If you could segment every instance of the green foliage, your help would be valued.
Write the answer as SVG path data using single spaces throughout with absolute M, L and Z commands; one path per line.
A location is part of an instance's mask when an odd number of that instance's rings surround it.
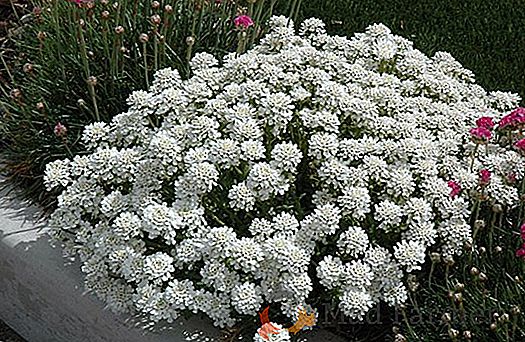
M 301 18 L 318 17 L 326 22 L 329 33 L 347 36 L 357 32 L 362 32 L 368 25 L 381 22 L 388 26 L 393 32 L 413 41 L 418 49 L 430 55 L 438 51 L 448 51 L 465 67 L 476 73 L 477 83 L 486 89 L 517 92 L 525 99 L 525 49 L 525 7 L 521 0 L 509 0 L 497 1 L 475 0 L 468 1 L 452 0 L 443 1 L 435 0 L 412 1 L 408 0 L 372 1 L 339 0 L 335 1 L 311 0 L 303 3 Z
M 515 220 L 509 220 L 509 217 L 517 217 L 516 213 L 494 212 L 493 208 L 485 206 L 482 210 L 486 215 L 483 219 L 474 224 L 476 233 L 475 244 L 466 246 L 464 255 L 455 259 L 433 260 L 431 270 L 414 282 L 416 289 L 411 295 L 411 301 L 407 309 L 409 319 L 401 323 L 401 328 L 409 341 L 423 340 L 428 341 L 448 340 L 457 341 L 525 341 L 525 318 L 522 312 L 525 307 L 525 262 L 514 255 L 521 242 Z
M 195 52 L 206 51 L 219 57 L 228 52 L 248 48 L 264 32 L 262 25 L 270 15 L 276 0 L 259 1 L 254 4 L 244 1 L 177 0 L 153 1 L 123 0 L 118 2 L 100 1 L 81 1 L 79 5 L 74 1 L 59 0 L 35 1 L 30 23 L 23 27 L 21 36 L 13 42 L 16 59 L 10 63 L 4 63 L 3 74 L 12 82 L 1 87 L 2 94 L 0 131 L 3 145 L 2 162 L 8 183 L 23 187 L 27 197 L 46 206 L 52 204 L 54 199 L 42 189 L 42 172 L 48 162 L 82 152 L 84 148 L 78 143 L 83 126 L 95 121 L 107 121 L 115 115 L 126 110 L 125 100 L 132 90 L 146 89 L 155 71 L 165 67 L 177 68 L 185 78 L 189 75 L 188 61 Z M 232 19 L 243 13 L 251 15 L 256 24 L 246 29 L 236 28 Z M 67 134 L 58 138 L 53 132 L 58 121 L 67 127 Z

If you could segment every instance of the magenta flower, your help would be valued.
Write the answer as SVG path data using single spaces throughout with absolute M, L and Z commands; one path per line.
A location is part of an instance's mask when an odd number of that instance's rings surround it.
M 523 152 L 525 152 L 525 138 L 523 139 L 522 139 L 516 142 L 514 145 L 517 149 Z
M 59 122 L 58 122 L 54 128 L 54 134 L 58 137 L 65 137 L 67 133 L 67 129 L 66 126 L 65 126 Z
M 517 257 L 525 259 L 525 243 L 524 243 L 521 248 L 516 251 L 516 255 Z
M 476 120 L 476 124 L 478 128 L 483 128 L 491 130 L 495 125 L 492 118 L 490 117 L 481 117 Z
M 234 20 L 234 23 L 236 27 L 242 27 L 240 28 L 245 29 L 247 28 L 254 25 L 254 23 L 251 17 L 247 15 L 239 15 L 241 16 L 237 16 Z
M 519 107 L 511 112 L 511 113 L 503 117 L 498 124 L 498 128 L 503 129 L 514 129 L 518 126 L 525 123 L 525 108 L 521 107 Z
M 485 143 L 489 141 L 492 136 L 492 135 L 491 131 L 486 128 L 482 127 L 475 127 L 477 128 L 473 128 L 469 131 L 473 140 L 477 143 Z
M 456 182 L 452 180 L 449 180 L 447 184 L 450 189 L 451 189 L 450 196 L 452 198 L 458 196 L 461 191 L 461 189 L 460 185 Z
M 511 184 L 515 183 L 517 181 L 517 177 L 515 173 L 513 172 L 509 172 L 506 176 L 506 181 Z
M 521 225 L 520 230 L 520 234 L 523 241 L 525 242 L 525 223 Z
M 486 185 L 490 183 L 491 177 L 491 172 L 487 169 L 482 169 L 480 172 L 480 184 L 482 185 Z

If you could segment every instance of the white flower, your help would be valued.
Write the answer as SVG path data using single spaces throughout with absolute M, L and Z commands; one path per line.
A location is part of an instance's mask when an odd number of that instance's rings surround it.
M 152 255 L 147 256 L 144 260 L 144 271 L 147 276 L 149 280 L 155 280 L 159 279 L 163 281 L 166 281 L 172 278 L 172 274 L 175 270 L 173 263 L 173 258 L 168 255 L 164 253 L 159 252 Z
M 51 190 L 52 189 L 59 186 L 65 187 L 71 180 L 69 165 L 70 167 L 70 161 L 67 159 L 63 160 L 58 160 L 47 164 L 44 176 L 44 184 L 47 190 Z
M 417 241 L 411 241 L 403 240 L 397 243 L 394 247 L 394 256 L 398 261 L 402 265 L 406 267 L 408 273 L 414 270 L 419 270 L 424 262 L 425 256 L 425 246 Z
M 360 227 L 355 226 L 351 226 L 341 233 L 337 243 L 339 250 L 343 255 L 347 255 L 355 258 L 363 253 L 368 249 L 369 245 L 369 241 L 368 236 L 365 230 Z
M 339 258 L 328 255 L 321 261 L 317 267 L 317 275 L 320 280 L 321 284 L 328 289 L 334 289 L 340 285 L 344 269 L 343 268 L 343 264 Z
M 229 203 L 232 208 L 238 210 L 250 211 L 254 209 L 255 202 L 256 200 L 254 192 L 247 187 L 245 182 L 243 182 L 233 186 L 228 193 Z
M 362 320 L 367 312 L 372 308 L 373 304 L 372 298 L 368 292 L 361 290 L 349 289 L 344 291 L 341 297 L 339 306 L 343 313 L 353 319 Z
M 231 298 L 232 306 L 241 314 L 250 315 L 254 315 L 259 309 L 262 304 L 263 300 L 260 294 L 260 289 L 253 283 L 246 282 L 238 285 L 232 290 Z
M 274 146 L 274 147 L 271 153 L 272 162 L 272 166 L 285 172 L 293 172 L 300 162 L 302 158 L 302 154 L 298 147 L 294 144 L 290 143 L 281 143 Z

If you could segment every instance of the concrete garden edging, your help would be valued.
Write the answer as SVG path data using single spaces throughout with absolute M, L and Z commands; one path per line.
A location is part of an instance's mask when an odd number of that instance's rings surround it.
M 0 319 L 3 320 L 29 342 L 165 342 L 176 342 L 183 341 L 206 342 L 219 341 L 220 332 L 207 320 L 195 318 L 177 322 L 155 332 L 142 330 L 139 323 L 128 315 L 117 315 L 105 309 L 102 302 L 84 290 L 82 273 L 77 262 L 66 265 L 59 248 L 53 248 L 48 241 L 45 224 L 35 219 L 39 214 L 39 210 L 13 199 L 4 193 L 0 193 Z M 305 341 L 340 342 L 345 340 L 322 330 L 317 330 L 303 335 Z M 244 337 L 241 341 L 253 341 L 253 335 Z

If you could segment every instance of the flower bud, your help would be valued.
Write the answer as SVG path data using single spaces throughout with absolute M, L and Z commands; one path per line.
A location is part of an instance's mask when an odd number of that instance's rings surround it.
M 188 36 L 186 39 L 186 43 L 188 46 L 192 46 L 195 42 L 195 40 L 192 36 Z
M 480 274 L 480 272 L 478 268 L 474 267 L 472 267 L 470 271 L 470 273 L 472 276 L 476 276 Z
M 79 21 L 79 25 L 83 28 L 85 27 L 85 23 L 84 19 L 80 19 Z
M 167 5 L 164 7 L 164 11 L 167 13 L 172 13 L 173 11 L 173 7 L 171 5 Z
M 494 213 L 499 213 L 503 212 L 503 206 L 501 204 L 497 203 L 492 206 L 492 209 Z
M 495 252 L 497 253 L 501 253 L 503 249 L 501 248 L 503 247 L 497 246 L 495 248 Z
M 449 313 L 444 313 L 441 318 L 444 323 L 450 323 L 452 318 L 451 319 L 451 314 Z
M 485 221 L 483 220 L 476 220 L 474 224 L 474 228 L 477 229 L 483 229 L 485 226 Z
M 149 36 L 147 34 L 143 33 L 139 35 L 139 40 L 141 43 L 145 43 L 149 41 Z
M 152 8 L 154 9 L 158 9 L 160 7 L 160 3 L 157 1 L 153 1 L 151 4 Z
M 23 67 L 23 71 L 26 73 L 31 73 L 34 69 L 32 64 L 30 63 L 25 63 Z
M 448 332 L 450 337 L 453 339 L 457 339 L 455 338 L 459 337 L 459 331 L 455 329 L 451 328 L 450 328 Z
M 123 53 L 129 52 L 128 51 L 128 50 L 125 46 L 121 46 L 120 48 L 120 52 Z
M 43 111 L 45 108 L 45 106 L 43 102 L 38 102 L 36 105 L 36 109 L 39 111 Z
M 114 2 L 112 6 L 113 8 L 113 9 L 117 10 L 119 6 L 119 4 L 120 3 L 116 2 L 115 3 Z
M 488 280 L 488 278 L 486 274 L 482 272 L 479 275 L 479 277 L 480 281 L 484 282 Z
M 20 89 L 16 88 L 12 90 L 11 89 L 10 96 L 14 99 L 20 99 L 22 97 L 22 93 Z
M 463 337 L 468 340 L 471 340 L 472 338 L 472 333 L 469 331 L 467 330 L 463 332 Z
M 37 38 L 41 41 L 45 40 L 47 36 L 47 34 L 45 32 L 41 31 L 40 30 L 37 34 Z
M 78 105 L 82 107 L 85 106 L 86 102 L 85 104 L 85 100 L 81 99 L 78 99 L 77 102 Z
M 115 27 L 115 32 L 120 35 L 121 34 L 123 34 L 125 30 L 122 26 L 119 26 Z
M 55 125 L 54 130 L 54 134 L 58 137 L 65 137 L 67 134 L 67 128 L 61 123 L 59 122 Z
M 457 283 L 455 287 L 456 291 L 461 292 L 464 290 L 465 286 L 463 283 Z
M 482 246 L 480 247 L 479 248 L 479 253 L 481 254 L 485 254 L 486 252 L 486 247 Z
M 492 323 L 490 326 L 490 328 L 493 332 L 494 331 L 497 329 L 497 324 L 496 323 Z
M 430 258 L 433 263 L 435 263 L 440 262 L 441 258 L 441 257 L 440 253 L 434 252 L 433 251 L 430 255 Z
M 401 334 L 400 335 L 399 333 L 394 336 L 394 342 L 406 342 L 407 340 L 405 336 Z
M 452 255 L 447 255 L 444 260 L 445 264 L 450 267 L 454 265 L 455 264 L 454 257 L 453 259 Z
M 462 303 L 463 301 L 463 295 L 460 293 L 455 293 L 454 296 L 454 301 L 457 303 Z
M 159 25 L 161 23 L 161 19 L 160 15 L 156 14 L 154 15 L 152 15 L 150 19 L 153 24 L 155 25 Z
M 109 18 L 110 16 L 110 15 L 109 11 L 105 10 L 101 13 L 101 18 L 105 20 Z
M 103 5 L 107 5 L 109 2 L 109 0 L 100 0 L 101 4 Z
M 519 315 L 521 312 L 520 308 L 517 306 L 513 306 L 515 307 L 512 307 L 510 312 L 511 312 L 512 315 L 515 316 Z
M 92 86 L 96 86 L 97 84 L 97 78 L 94 76 L 89 76 L 87 80 L 87 83 Z

